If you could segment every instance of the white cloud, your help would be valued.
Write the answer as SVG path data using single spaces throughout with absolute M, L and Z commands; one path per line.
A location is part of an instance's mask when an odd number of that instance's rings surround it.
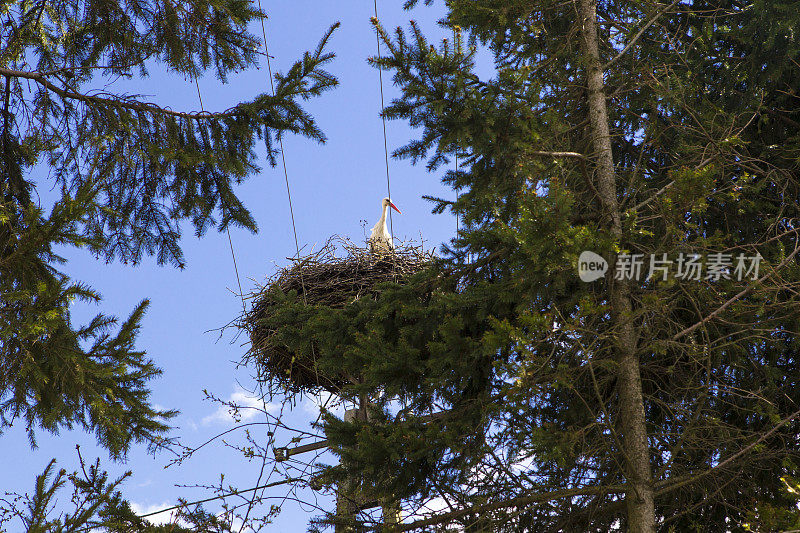
M 401 515 L 401 521 L 404 523 L 408 523 L 423 519 L 444 512 L 450 511 L 453 507 L 458 508 L 458 505 L 451 507 L 445 498 L 441 497 L 435 497 L 425 502 L 420 508 L 415 511 L 409 512 L 403 512 Z M 457 531 L 459 530 L 457 526 L 451 524 L 444 528 L 448 531 Z
M 189 528 L 190 524 L 183 519 L 176 520 L 178 509 L 174 509 L 169 511 L 160 512 L 151 516 L 148 516 L 144 519 L 155 525 L 159 525 L 176 524 L 183 527 Z M 147 514 L 153 513 L 162 509 L 166 509 L 174 506 L 174 504 L 166 501 L 160 504 L 147 505 L 130 502 L 131 508 L 136 515 L 141 516 Z M 232 531 L 238 531 L 242 523 L 241 519 L 235 517 L 231 523 Z M 216 516 L 221 519 L 225 518 L 224 513 L 217 513 Z
M 315 417 L 319 415 L 323 406 L 330 412 L 338 416 L 343 416 L 344 410 L 341 402 L 331 393 L 324 391 L 314 393 L 309 393 L 305 394 L 301 405 L 303 410 L 307 413 Z
M 159 504 L 146 505 L 133 502 L 130 503 L 132 509 L 135 514 L 140 516 L 148 514 L 171 507 L 175 504 L 167 501 Z M 146 520 L 155 525 L 162 525 L 174 523 L 177 515 L 177 510 L 158 512 L 156 515 L 146 517 Z M 177 523 L 184 526 L 188 525 L 184 521 L 180 520 Z
M 534 455 L 530 455 L 511 464 L 511 470 L 515 473 L 519 473 L 526 472 L 532 469 L 534 465 Z
M 425 502 L 423 509 L 427 512 L 433 513 L 451 509 L 447 502 L 443 497 L 435 497 Z
M 204 426 L 217 423 L 226 424 L 232 424 L 238 422 L 244 422 L 253 419 L 264 412 L 273 413 L 279 410 L 280 406 L 274 403 L 264 402 L 259 398 L 252 396 L 246 391 L 238 387 L 227 400 L 228 405 L 220 405 L 215 412 L 203 418 L 201 422 Z

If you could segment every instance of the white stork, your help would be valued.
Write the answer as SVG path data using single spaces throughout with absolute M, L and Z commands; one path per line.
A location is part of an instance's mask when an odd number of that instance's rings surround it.
M 402 213 L 391 201 L 387 196 L 382 201 L 382 213 L 380 218 L 372 230 L 369 240 L 369 246 L 372 253 L 393 251 L 394 247 L 391 235 L 389 232 L 386 220 L 389 206 L 399 213 Z

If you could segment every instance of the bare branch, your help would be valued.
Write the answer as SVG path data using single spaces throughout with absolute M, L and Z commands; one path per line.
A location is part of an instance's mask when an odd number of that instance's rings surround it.
M 152 516 L 169 511 L 208 502 L 263 489 L 286 484 L 303 481 L 302 479 L 296 478 L 289 478 L 242 490 L 236 490 L 224 494 L 195 501 L 189 502 L 158 510 L 145 514 L 139 516 L 139 518 L 143 518 Z
M 747 287 L 725 302 L 717 309 L 696 323 L 675 334 L 671 339 L 675 341 L 703 325 L 717 316 L 734 303 L 754 290 L 754 288 L 764 282 L 794 258 L 800 249 L 797 245 L 791 254 L 790 254 L 770 272 L 752 283 Z
M 620 53 L 604 65 L 601 70 L 605 70 L 611 66 L 621 58 L 641 37 L 646 30 L 662 15 L 668 10 L 677 4 L 681 0 L 674 0 L 672 3 L 662 9 L 656 15 L 650 19 L 624 48 Z
M 575 496 L 621 494 L 625 492 L 625 488 L 620 486 L 599 486 L 560 490 L 534 494 L 485 504 L 472 506 L 436 515 L 412 522 L 398 525 L 392 530 L 397 531 L 407 531 L 452 521 L 469 514 L 485 512 L 512 507 L 565 498 L 571 498 Z
M 527 154 L 534 156 L 550 157 L 559 158 L 574 158 L 584 160 L 588 159 L 585 155 L 575 152 L 551 151 L 528 151 Z
M 775 426 L 745 447 L 719 463 L 713 467 L 697 475 L 687 477 L 682 479 L 672 480 L 666 480 L 656 485 L 665 484 L 672 481 L 674 482 L 663 486 L 656 491 L 658 495 L 661 495 L 691 483 L 714 472 L 722 468 L 746 454 L 756 446 L 764 441 L 782 427 L 800 416 L 800 409 L 780 421 Z

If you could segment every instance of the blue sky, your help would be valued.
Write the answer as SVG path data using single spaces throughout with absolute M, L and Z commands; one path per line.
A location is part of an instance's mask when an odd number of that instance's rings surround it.
M 102 307 L 75 308 L 74 320 L 84 322 L 99 311 L 124 318 L 143 297 L 151 300 L 138 343 L 165 373 L 152 383 L 153 401 L 161 407 L 181 410 L 173 436 L 194 447 L 234 425 L 223 408 L 204 400 L 203 388 L 221 398 L 249 402 L 240 385 L 253 385 L 249 369 L 237 369 L 235 364 L 246 351 L 245 338 L 214 332 L 238 316 L 241 309 L 227 235 L 210 232 L 201 239 L 195 238 L 190 227 L 184 225 L 183 249 L 188 263 L 185 270 L 157 266 L 150 257 L 137 267 L 100 262 L 81 252 L 69 251 L 66 272 L 103 293 Z M 367 220 L 367 230 L 376 222 L 386 190 L 378 72 L 367 65 L 367 57 L 375 54 L 376 38 L 368 19 L 374 14 L 372 0 L 353 2 L 264 2 L 268 14 L 267 35 L 274 70 L 283 71 L 306 50 L 312 50 L 329 25 L 338 20 L 342 24 L 329 45 L 338 57 L 328 68 L 341 80 L 338 89 L 306 104 L 329 139 L 325 146 L 290 136 L 284 143 L 300 246 L 318 247 L 334 233 L 360 241 L 364 238 L 360 220 Z M 113 475 L 131 468 L 135 475 L 126 483 L 124 493 L 139 509 L 150 510 L 173 504 L 178 496 L 191 500 L 210 496 L 207 490 L 177 486 L 215 483 L 223 473 L 227 482 L 246 488 L 255 485 L 261 463 L 249 463 L 219 439 L 179 466 L 164 468 L 173 456 L 166 453 L 151 458 L 141 447 L 132 449 L 126 464 L 111 464 L 105 451 L 95 446 L 93 436 L 74 431 L 58 435 L 38 434 L 39 448 L 31 451 L 23 429 L 14 427 L 0 438 L 0 456 L 8 458 L 0 470 L 1 490 L 30 491 L 35 477 L 54 456 L 67 471 L 78 467 L 75 445 L 80 443 L 85 459 L 100 458 Z M 276 271 L 295 251 L 283 172 L 264 163 L 262 172 L 236 190 L 256 218 L 260 231 L 255 235 L 235 229 L 230 232 L 245 293 Z M 392 199 L 404 213 L 394 216 L 394 233 L 400 239 L 424 239 L 427 247 L 436 246 L 454 236 L 456 222 L 450 214 L 432 215 L 423 195 L 452 196 L 439 182 L 444 168 L 432 175 L 406 161 L 390 160 Z M 166 74 L 155 67 L 150 78 L 118 86 L 122 90 L 144 94 L 151 101 L 177 109 L 199 110 L 196 87 L 181 77 Z M 262 69 L 242 73 L 223 85 L 211 75 L 199 81 L 206 110 L 220 110 L 267 91 L 266 64 Z M 449 34 L 435 25 L 441 8 L 422 7 L 404 13 L 401 2 L 384 2 L 379 5 L 381 23 L 390 29 L 415 19 L 430 37 Z M 288 499 L 272 530 L 303 531 L 316 510 Z M 307 429 L 315 406 L 302 401 L 282 416 L 288 425 Z M 386 123 L 390 151 L 416 136 L 404 122 Z M 396 92 L 389 73 L 383 73 L 387 103 Z M 241 429 L 226 435 L 227 443 L 243 442 Z M 48 181 L 38 181 L 40 196 L 48 198 Z M 287 490 L 282 488 L 266 494 L 282 498 Z M 322 498 L 318 505 L 330 508 L 332 501 Z M 255 436 L 264 426 L 253 426 Z M 260 36 L 260 25 L 251 29 Z

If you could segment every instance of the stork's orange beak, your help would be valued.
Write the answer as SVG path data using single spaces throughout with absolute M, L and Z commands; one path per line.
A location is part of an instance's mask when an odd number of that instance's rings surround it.
M 389 203 L 390 207 L 391 207 L 400 214 L 402 214 L 402 213 L 390 200 Z

